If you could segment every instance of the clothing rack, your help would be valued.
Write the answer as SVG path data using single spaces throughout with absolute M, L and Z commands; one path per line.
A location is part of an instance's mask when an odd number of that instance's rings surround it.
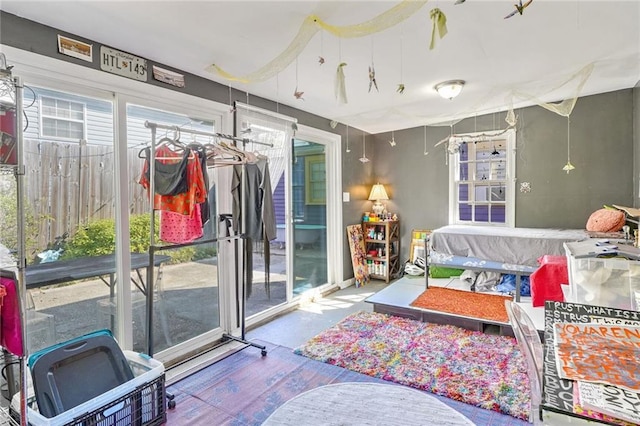
M 19 404 L 20 424 L 26 426 L 28 422 L 28 410 L 27 406 L 28 390 L 28 373 L 26 356 L 27 348 L 26 293 L 26 281 L 25 277 L 26 261 L 25 213 L 24 196 L 25 188 L 24 181 L 25 173 L 23 135 L 23 92 L 24 86 L 21 78 L 12 75 L 11 67 L 6 65 L 5 55 L 0 53 L 0 91 L 9 96 L 14 102 L 13 104 L 0 103 L 0 110 L 5 111 L 13 110 L 15 115 L 13 129 L 16 158 L 16 164 L 0 164 L 0 172 L 4 173 L 8 171 L 14 174 L 16 181 L 16 203 L 17 251 L 16 256 L 17 262 L 14 282 L 18 300 L 21 332 L 22 355 L 18 356 L 19 373 L 18 384 L 19 389 L 15 390 L 15 379 L 12 368 L 6 368 L 6 378 L 10 400 L 16 391 L 20 392 Z M 8 415 L 8 408 L 0 407 L 0 424 L 19 424 Z
M 239 273 L 238 267 L 239 245 L 239 240 L 248 241 L 244 233 L 245 227 L 243 223 L 239 234 L 227 237 L 206 239 L 182 244 L 156 245 L 155 238 L 155 181 L 154 183 L 156 141 L 158 129 L 176 132 L 176 136 L 182 133 L 205 136 L 220 139 L 225 139 L 243 143 L 243 148 L 247 143 L 258 144 L 270 147 L 274 144 L 234 136 L 221 133 L 187 129 L 145 121 L 145 126 L 151 130 L 151 146 L 149 162 L 149 191 L 151 204 L 149 261 L 153 263 L 155 251 L 209 243 L 217 243 L 221 241 L 234 241 L 234 255 L 236 260 L 235 277 L 235 285 L 237 298 L 236 311 L 236 324 L 240 324 L 241 336 L 237 337 L 225 332 L 222 337 L 221 343 L 226 343 L 234 341 L 260 349 L 263 357 L 267 354 L 266 347 L 246 340 L 245 335 L 245 307 L 246 283 L 244 279 L 244 274 Z M 154 268 L 147 268 L 146 320 L 145 329 L 147 339 L 147 354 L 153 357 L 153 288 Z M 243 168 L 242 180 L 246 179 Z M 243 205 L 241 210 L 245 211 L 247 207 Z M 239 279 L 242 274 L 243 280 Z

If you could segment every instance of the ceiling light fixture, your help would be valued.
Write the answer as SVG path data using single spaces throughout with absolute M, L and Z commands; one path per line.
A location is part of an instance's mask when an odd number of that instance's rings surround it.
M 463 88 L 465 84 L 465 80 L 451 80 L 439 83 L 434 87 L 435 89 L 441 97 L 451 100 L 459 95 Z

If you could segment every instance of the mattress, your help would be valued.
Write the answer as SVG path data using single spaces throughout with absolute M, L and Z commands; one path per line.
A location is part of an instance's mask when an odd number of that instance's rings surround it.
M 468 257 L 473 257 L 506 263 L 520 265 L 538 266 L 537 259 L 545 255 L 565 255 L 563 244 L 567 242 L 580 241 L 588 239 L 589 235 L 585 230 L 571 229 L 525 228 L 514 228 L 490 226 L 466 225 L 449 225 L 434 230 L 431 235 L 431 249 L 440 253 Z

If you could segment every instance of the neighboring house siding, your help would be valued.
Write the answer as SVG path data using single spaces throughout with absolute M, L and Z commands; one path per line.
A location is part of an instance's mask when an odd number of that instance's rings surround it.
M 87 144 L 104 145 L 113 146 L 113 123 L 112 102 L 55 91 L 37 87 L 30 87 L 36 94 L 35 100 L 30 90 L 25 90 L 24 97 L 25 112 L 27 119 L 27 127 L 24 133 L 25 139 L 35 139 L 52 142 L 59 142 L 74 143 L 73 139 L 60 138 L 42 137 L 40 127 L 41 123 L 40 108 L 40 97 L 44 96 L 57 99 L 62 99 L 83 104 L 85 105 L 85 137 Z
M 273 194 L 273 200 L 275 212 L 276 220 L 276 224 L 284 224 L 286 220 L 286 209 L 285 192 L 285 178 L 284 174 L 283 174 L 276 187 Z

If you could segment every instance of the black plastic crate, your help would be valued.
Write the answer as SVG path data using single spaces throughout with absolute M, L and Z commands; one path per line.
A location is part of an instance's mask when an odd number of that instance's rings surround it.
M 140 386 L 130 393 L 115 400 L 66 424 L 65 426 L 146 426 L 159 425 L 166 422 L 166 407 L 165 378 L 164 374 L 155 380 Z

